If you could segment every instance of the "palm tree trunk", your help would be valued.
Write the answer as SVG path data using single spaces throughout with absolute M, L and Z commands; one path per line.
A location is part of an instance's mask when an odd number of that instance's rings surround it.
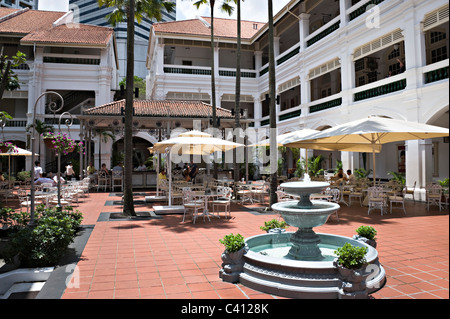
M 276 138 L 277 134 L 276 115 L 276 103 L 275 80 L 275 68 L 274 45 L 274 37 L 273 14 L 273 5 L 272 0 L 268 0 L 269 29 L 269 87 L 270 99 L 269 103 L 270 117 L 270 167 L 271 171 L 270 192 L 270 207 L 277 202 L 277 197 L 276 192 L 278 184 L 277 166 L 277 143 Z
M 237 48 L 236 71 L 236 77 L 235 100 L 235 124 L 234 126 L 236 135 L 240 130 L 240 105 L 241 83 L 241 0 L 237 0 Z M 239 168 L 240 166 L 237 160 L 237 149 L 235 149 L 234 153 L 234 178 L 235 182 L 239 181 L 239 172 L 240 172 Z M 237 137 L 235 134 L 235 142 L 237 142 Z
M 210 0 L 211 25 L 211 82 L 212 98 L 211 96 L 212 104 L 212 119 L 214 131 L 214 136 L 216 133 L 217 126 L 216 111 L 216 99 L 215 76 L 215 53 L 214 30 L 214 10 L 215 0 Z M 213 178 L 216 179 L 218 178 L 218 164 L 216 160 L 214 160 L 213 167 Z
M 136 214 L 134 208 L 132 182 L 132 137 L 133 103 L 134 69 L 134 34 L 135 26 L 134 28 L 135 12 L 135 0 L 130 0 L 129 2 L 127 24 L 127 60 L 126 83 L 125 123 L 124 134 L 124 150 L 125 154 L 124 159 L 124 189 L 123 210 L 123 214 L 129 216 L 135 216 Z

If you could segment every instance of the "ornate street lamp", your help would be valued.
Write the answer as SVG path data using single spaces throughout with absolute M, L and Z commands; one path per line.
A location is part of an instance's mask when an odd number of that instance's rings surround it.
M 31 163 L 32 167 L 31 172 L 31 182 L 30 189 L 31 197 L 30 202 L 31 200 L 30 211 L 30 219 L 29 226 L 32 227 L 35 225 L 35 220 L 34 216 L 35 210 L 35 189 L 34 180 L 35 172 L 34 168 L 35 156 L 35 121 L 36 111 L 37 105 L 41 98 L 47 95 L 52 94 L 57 96 L 61 101 L 61 105 L 59 109 L 56 109 L 58 104 L 54 101 L 50 102 L 49 105 L 50 110 L 55 110 L 54 113 L 62 109 L 64 105 L 64 100 L 62 96 L 58 93 L 53 91 L 48 91 L 43 93 L 36 99 L 33 110 L 32 122 L 33 126 L 32 125 L 31 144 Z M 59 174 L 58 176 L 58 184 L 59 182 Z M 58 192 L 58 199 L 59 197 L 59 190 Z

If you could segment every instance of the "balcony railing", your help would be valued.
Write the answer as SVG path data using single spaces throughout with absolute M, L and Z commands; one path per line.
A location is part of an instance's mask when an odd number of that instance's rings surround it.
M 339 29 L 340 23 L 340 16 L 337 16 L 325 25 L 320 28 L 305 38 L 307 47 L 308 47 L 326 37 L 338 29 Z
M 11 120 L 9 120 L 7 121 L 5 126 L 8 127 L 26 127 L 27 125 L 27 119 L 25 118 L 15 118 Z
M 309 111 L 309 113 L 313 113 L 328 109 L 339 106 L 342 104 L 342 97 L 341 97 L 326 101 L 310 106 Z
M 220 76 L 231 77 L 236 77 L 236 73 L 237 74 L 235 69 L 221 68 L 219 70 L 219 74 Z M 257 74 L 258 73 L 254 70 L 248 70 L 244 69 L 246 70 L 241 70 L 241 77 L 244 78 L 256 78 Z
M 445 67 L 427 72 L 423 75 L 425 75 L 425 82 L 426 84 L 438 81 L 449 78 L 449 66 Z
M 378 5 L 378 4 L 383 2 L 385 0 L 370 0 L 370 1 L 359 3 L 355 5 L 356 9 L 355 9 L 349 13 L 349 17 L 350 21 L 353 20 L 366 12 L 368 6 L 371 5 Z
M 407 83 L 406 78 L 405 78 L 385 84 L 379 85 L 375 87 L 359 92 L 354 93 L 354 102 L 359 101 L 379 96 L 391 93 L 405 89 Z M 376 81 L 379 82 L 381 81 Z
M 300 45 L 298 42 L 298 44 L 292 47 L 288 50 L 284 52 L 281 54 L 280 55 L 277 60 L 277 65 L 279 65 L 287 61 L 298 54 L 299 54 L 300 50 Z
M 164 65 L 164 72 L 166 73 L 173 74 L 177 74 L 198 75 L 211 75 L 211 70 L 210 68 L 198 67 L 186 66 L 182 66 Z

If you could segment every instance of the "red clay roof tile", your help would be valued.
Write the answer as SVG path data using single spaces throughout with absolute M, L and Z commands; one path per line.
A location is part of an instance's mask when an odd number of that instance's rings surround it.
M 29 34 L 22 38 L 21 43 L 47 43 L 72 44 L 97 45 L 106 46 L 115 32 L 112 28 L 91 25 L 70 23 L 72 24 L 65 24 L 50 28 L 50 29 L 36 31 Z
M 207 118 L 212 116 L 212 106 L 208 104 L 198 101 L 186 101 L 164 100 L 157 101 L 155 100 L 134 100 L 134 104 L 135 116 L 168 117 L 176 117 Z M 103 105 L 94 107 L 84 111 L 84 115 L 121 116 L 121 107 L 125 107 L 125 100 L 120 100 Z M 233 118 L 231 111 L 217 106 L 217 117 L 222 118 Z
M 211 32 L 209 27 L 208 27 L 199 19 L 188 20 L 158 23 L 152 24 L 155 32 L 167 33 L 199 35 L 210 36 Z M 214 18 L 214 32 L 216 37 L 237 38 L 237 20 L 218 18 Z M 242 39 L 249 39 L 261 29 L 266 24 L 261 22 L 243 21 L 241 24 L 242 28 L 241 33 Z M 204 20 L 210 24 L 211 20 L 209 17 L 205 17 Z

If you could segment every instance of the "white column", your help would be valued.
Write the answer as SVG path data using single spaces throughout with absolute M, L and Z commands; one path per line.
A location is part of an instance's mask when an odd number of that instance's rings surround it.
M 164 73 L 164 51 L 165 45 L 163 44 L 158 43 L 156 46 L 156 62 L 157 60 L 156 67 L 156 75 L 163 75 Z
M 310 90 L 311 83 L 308 78 L 307 70 L 303 67 L 301 68 L 300 77 L 300 102 L 302 106 L 301 118 L 302 117 L 307 117 L 309 113 L 309 109 L 308 104 L 311 100 L 311 94 Z
M 340 0 L 339 7 L 340 5 L 340 28 L 341 28 L 345 27 L 348 23 L 349 22 L 349 18 L 346 13 L 346 10 L 351 7 L 351 0 Z
M 412 140 L 406 142 L 406 187 L 412 188 L 415 182 L 417 182 L 415 189 L 420 193 L 418 197 L 425 201 L 425 194 L 423 190 L 427 183 L 431 182 L 432 174 L 432 143 L 430 139 L 425 140 Z M 418 191 L 418 188 L 422 188 L 422 192 Z
M 280 38 L 281 37 L 278 36 L 274 37 L 274 53 L 275 59 L 279 56 L 280 52 Z
M 352 59 L 352 55 L 348 46 L 343 46 L 340 53 L 341 73 L 341 78 L 342 106 L 346 107 L 352 104 L 353 100 L 352 91 L 353 86 L 354 88 L 355 80 L 355 72 L 354 63 Z
M 422 30 L 422 26 L 420 21 L 416 21 L 413 7 L 412 9 L 402 15 L 403 22 L 402 24 L 403 28 L 402 32 L 404 36 L 405 54 L 405 63 L 407 78 L 407 89 L 411 89 L 423 86 L 423 75 L 420 68 L 426 65 L 426 49 L 425 36 Z
M 262 51 L 256 51 L 254 52 L 255 60 L 255 69 L 257 72 L 261 69 L 262 65 Z
M 300 52 L 304 51 L 306 48 L 306 43 L 305 39 L 309 34 L 309 20 L 310 14 L 302 13 L 300 15 L 299 27 L 300 47 Z
M 260 127 L 260 121 L 262 117 L 262 103 L 260 100 L 260 96 L 256 95 L 253 95 L 254 103 L 254 113 L 255 127 Z

